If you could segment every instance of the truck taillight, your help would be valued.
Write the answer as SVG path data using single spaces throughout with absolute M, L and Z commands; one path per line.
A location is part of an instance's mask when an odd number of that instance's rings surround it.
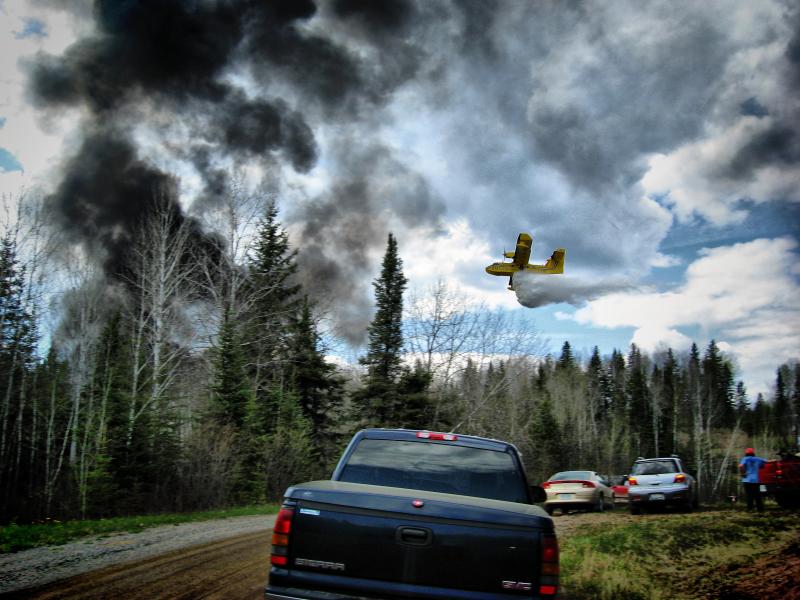
M 680 474 L 676 474 L 674 479 L 674 483 L 684 483 L 686 480 L 686 476 L 685 474 L 679 473 Z
M 294 512 L 294 508 L 284 506 L 279 512 L 274 526 L 272 538 L 271 564 L 275 566 L 284 567 L 288 565 L 288 549 L 291 530 L 292 520 Z
M 556 535 L 552 533 L 544 533 L 541 539 L 541 552 L 539 590 L 539 596 L 555 596 L 558 590 L 559 568 L 559 550 Z
M 629 477 L 628 480 L 628 484 L 629 486 L 638 485 L 638 483 L 635 477 Z
M 457 441 L 458 436 L 454 434 L 446 433 L 423 431 L 420 431 L 415 434 L 417 438 L 434 440 L 445 441 Z

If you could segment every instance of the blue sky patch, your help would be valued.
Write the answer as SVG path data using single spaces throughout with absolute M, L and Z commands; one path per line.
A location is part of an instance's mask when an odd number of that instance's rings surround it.
M 23 171 L 23 167 L 13 154 L 3 148 L 0 148 L 0 172 L 4 172 Z
M 15 39 L 23 39 L 35 37 L 46 37 L 46 30 L 45 25 L 42 21 L 32 18 L 24 19 L 24 25 L 23 30 L 19 32 L 15 32 Z

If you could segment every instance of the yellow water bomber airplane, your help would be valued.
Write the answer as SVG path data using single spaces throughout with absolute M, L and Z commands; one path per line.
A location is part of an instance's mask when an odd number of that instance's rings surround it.
M 566 250 L 558 247 L 544 265 L 528 263 L 532 248 L 532 237 L 526 233 L 520 233 L 516 245 L 515 252 L 504 252 L 504 258 L 512 259 L 511 263 L 503 262 L 496 262 L 486 267 L 486 272 L 492 275 L 509 277 L 509 285 L 508 289 L 513 290 L 513 275 L 521 271 L 526 271 L 541 274 L 563 274 Z

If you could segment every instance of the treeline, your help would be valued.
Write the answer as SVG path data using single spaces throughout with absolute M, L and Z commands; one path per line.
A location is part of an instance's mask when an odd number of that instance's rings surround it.
M 197 509 L 278 499 L 286 486 L 301 479 L 327 476 L 352 432 L 367 426 L 430 428 L 511 440 L 522 450 L 531 481 L 540 481 L 560 469 L 585 468 L 609 474 L 626 473 L 634 457 L 679 453 L 695 471 L 706 499 L 716 499 L 736 488 L 735 464 L 745 443 L 767 453 L 795 439 L 800 411 L 800 367 L 784 365 L 778 369 L 774 395 L 751 402 L 729 359 L 713 343 L 680 356 L 669 350 L 651 357 L 633 346 L 624 354 L 576 356 L 567 342 L 557 358 L 546 354 L 531 322 L 520 316 L 471 304 L 441 283 L 422 296 L 408 297 L 396 238 L 389 236 L 380 274 L 374 279 L 375 311 L 368 329 L 368 346 L 359 366 L 345 369 L 330 363 L 320 329 L 321 311 L 297 283 L 297 262 L 275 205 L 232 196 L 212 215 L 216 234 L 198 243 L 192 224 L 154 202 L 152 216 L 135 235 L 124 268 L 114 273 L 92 269 L 82 258 L 70 264 L 68 253 L 46 256 L 43 229 L 34 226 L 26 237 L 18 223 L 3 235 L 0 270 L 0 518 L 3 522 Z M 40 294 L 43 281 L 69 273 L 69 282 L 56 307 L 57 325 L 47 336 L 42 331 L 48 304 Z

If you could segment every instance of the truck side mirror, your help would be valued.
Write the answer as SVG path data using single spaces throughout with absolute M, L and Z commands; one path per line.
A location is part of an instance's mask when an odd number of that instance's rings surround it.
M 546 502 L 547 495 L 543 487 L 536 485 L 531 485 L 530 488 L 532 501 L 534 504 Z

